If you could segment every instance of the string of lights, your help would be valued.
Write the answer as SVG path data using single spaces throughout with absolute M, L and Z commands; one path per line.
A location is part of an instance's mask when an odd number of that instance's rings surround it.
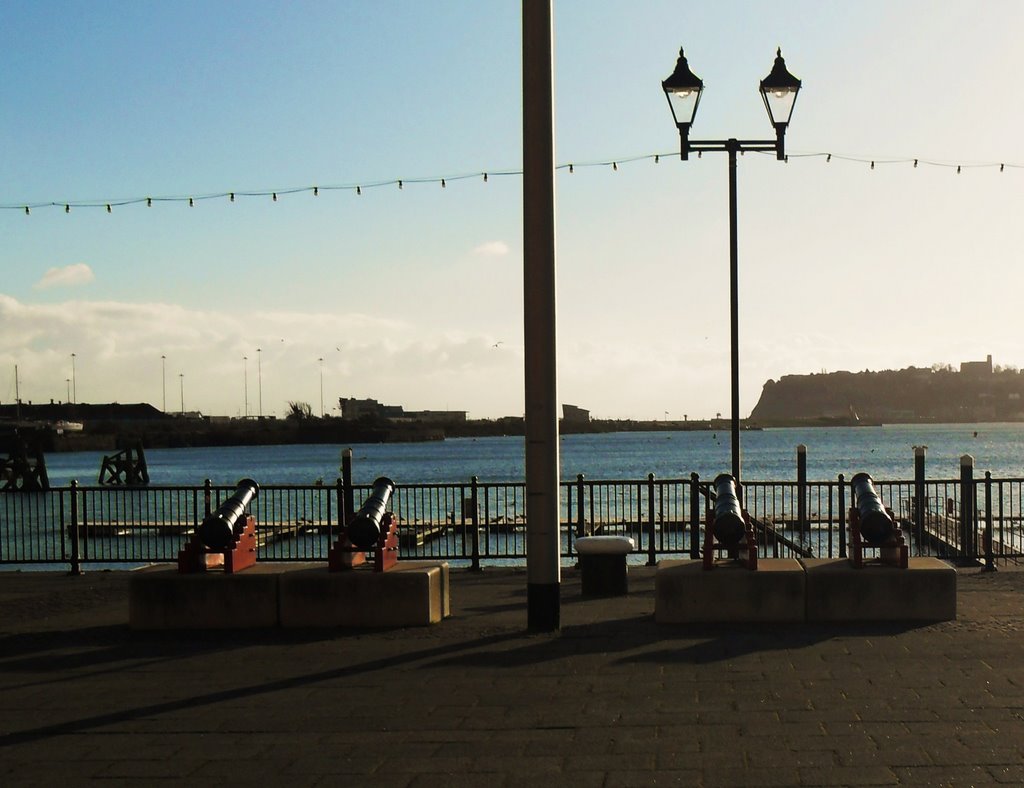
M 34 209 L 56 208 L 68 213 L 73 209 L 103 209 L 110 214 L 115 207 L 142 205 L 150 207 L 157 203 L 187 203 L 190 208 L 200 202 L 225 199 L 233 203 L 239 198 L 270 198 L 276 203 L 281 197 L 307 193 L 317 198 L 321 193 L 347 191 L 359 196 L 366 190 L 391 187 L 401 189 L 408 185 L 434 184 L 446 189 L 449 183 L 474 179 L 487 183 L 490 178 L 522 176 L 521 169 L 503 169 L 451 175 L 377 180 L 359 183 L 305 186 L 247 191 L 227 191 L 187 195 L 146 196 L 121 199 L 77 200 L 61 200 L 0 204 L 0 210 L 22 211 L 29 216 Z M 964 163 L 911 157 L 901 158 L 866 157 L 826 152 L 788 153 L 784 159 L 819 159 L 828 164 L 835 160 L 846 163 L 868 165 L 871 170 L 884 166 L 910 165 L 915 169 L 922 167 L 942 168 L 952 170 L 959 174 L 968 169 L 1024 169 L 1024 164 L 1007 162 L 978 162 Z M 677 152 L 654 153 L 615 159 L 565 163 L 556 166 L 556 170 L 573 174 L 577 169 L 594 168 L 608 168 L 617 172 L 620 166 L 645 161 L 660 163 L 661 158 L 679 156 Z

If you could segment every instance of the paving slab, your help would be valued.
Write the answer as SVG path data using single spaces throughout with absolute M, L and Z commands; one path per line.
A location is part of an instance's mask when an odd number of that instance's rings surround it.
M 434 626 L 392 630 L 139 632 L 128 628 L 129 572 L 90 572 L 80 577 L 34 572 L 0 572 L 0 779 L 6 785 L 193 783 L 197 780 L 315 785 L 354 779 L 365 785 L 503 785 L 793 784 L 797 785 L 1019 783 L 1024 762 L 1024 573 L 1004 570 L 994 574 L 959 570 L 956 620 L 941 622 L 710 624 L 664 627 L 654 622 L 655 570 L 631 566 L 628 596 L 584 598 L 576 570 L 563 571 L 560 632 L 534 634 L 526 630 L 526 572 L 519 568 L 451 569 L 451 617 Z

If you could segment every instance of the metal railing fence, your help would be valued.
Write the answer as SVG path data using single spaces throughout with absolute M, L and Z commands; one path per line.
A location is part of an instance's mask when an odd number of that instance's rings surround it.
M 204 516 L 234 492 L 234 487 L 202 486 L 101 487 L 72 485 L 43 492 L 0 491 L 0 564 L 66 564 L 76 573 L 84 563 L 118 565 L 173 561 Z M 981 478 L 875 481 L 877 491 L 902 528 L 913 555 L 933 555 L 963 563 L 1024 559 L 1024 479 Z M 713 495 L 711 485 L 693 473 L 690 478 L 656 479 L 653 474 L 643 479 L 591 480 L 582 476 L 562 482 L 560 506 L 562 557 L 573 559 L 575 538 L 588 535 L 624 535 L 635 541 L 633 561 L 654 564 L 660 557 L 699 557 L 703 530 Z M 463 483 L 397 484 L 390 506 L 398 516 L 402 557 L 451 560 L 478 568 L 488 563 L 521 563 L 526 557 L 526 502 L 523 482 L 480 482 L 475 478 Z M 753 524 L 762 557 L 846 557 L 848 514 L 853 498 L 849 482 L 841 475 L 830 481 L 748 481 L 741 492 Z M 341 480 L 334 484 L 264 485 L 249 508 L 256 520 L 259 558 L 271 561 L 324 561 L 343 521 L 345 491 Z M 351 491 L 357 507 L 370 491 L 369 485 L 353 485 Z

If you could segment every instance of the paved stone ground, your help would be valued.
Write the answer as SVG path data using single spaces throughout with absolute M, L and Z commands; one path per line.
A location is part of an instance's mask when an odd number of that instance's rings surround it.
M 961 572 L 958 621 L 932 625 L 713 627 L 657 626 L 653 620 L 653 570 L 630 568 L 631 595 L 613 600 L 582 600 L 575 571 L 564 572 L 561 632 L 554 634 L 525 633 L 525 573 L 521 570 L 452 571 L 453 618 L 435 627 L 385 632 L 140 634 L 127 631 L 127 574 L 95 572 L 78 578 L 38 573 L 0 573 L 0 783 L 7 785 L 196 783 L 345 784 L 408 786 L 835 785 L 1024 783 L 1024 572 Z

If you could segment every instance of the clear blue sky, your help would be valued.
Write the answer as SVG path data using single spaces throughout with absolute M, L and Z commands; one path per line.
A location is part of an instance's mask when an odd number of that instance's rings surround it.
M 879 160 L 876 164 L 745 155 L 739 169 L 742 410 L 749 413 L 766 378 L 829 369 L 877 369 L 995 357 L 996 364 L 1023 365 L 1020 265 L 1024 168 L 944 168 L 881 163 L 891 159 L 1024 165 L 1024 106 L 1019 100 L 1024 6 L 1017 2 L 703 3 L 555 0 L 557 159 L 568 164 L 661 153 L 665 158 L 558 174 L 559 396 L 602 417 L 697 418 L 729 412 L 727 171 L 724 155 L 678 161 L 678 138 L 660 86 L 682 44 L 706 88 L 692 136 L 758 138 L 771 133 L 757 89 L 781 44 L 791 71 L 804 80 L 787 141 L 790 154 L 825 152 Z M 65 399 L 73 351 L 78 401 L 164 402 L 161 354 L 166 356 L 166 406 L 223 415 L 244 412 L 247 368 L 249 412 L 257 412 L 261 376 L 263 413 L 283 414 L 287 400 L 306 400 L 319 412 L 322 359 L 325 410 L 341 396 L 371 397 L 417 409 L 455 408 L 479 417 L 522 413 L 522 194 L 518 176 L 448 182 L 286 195 L 115 207 L 0 210 L 0 401 L 12 400 L 17 363 L 23 400 Z M 0 6 L 0 205 L 79 202 L 357 184 L 513 170 L 521 166 L 521 26 L 519 2 L 88 3 L 11 1 Z

